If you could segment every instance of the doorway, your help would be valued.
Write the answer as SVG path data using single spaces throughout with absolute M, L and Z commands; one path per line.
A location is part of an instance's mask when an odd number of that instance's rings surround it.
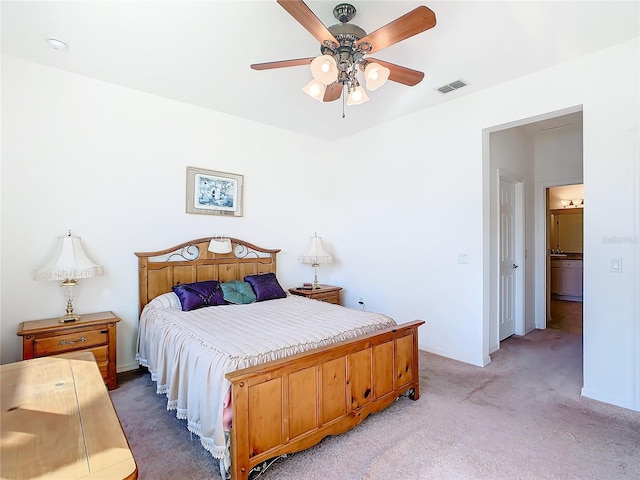
M 500 253 L 500 180 L 504 173 L 511 172 L 519 176 L 522 183 L 522 256 L 516 264 L 522 277 L 521 302 L 522 314 L 520 331 L 516 325 L 516 335 L 523 335 L 535 329 L 546 329 L 548 307 L 548 263 L 546 189 L 553 186 L 582 183 L 582 157 L 583 150 L 582 127 L 582 106 L 576 106 L 567 109 L 488 128 L 483 131 L 483 154 L 485 174 L 484 193 L 484 230 L 486 243 L 483 273 L 485 281 L 484 297 L 485 301 L 483 332 L 483 365 L 491 362 L 490 354 L 500 348 L 501 296 Z
M 583 301 L 583 273 L 584 269 L 583 246 L 584 184 L 575 184 L 550 187 L 546 189 L 547 234 L 546 251 L 548 256 L 546 264 L 547 271 L 546 328 L 559 329 L 582 335 Z

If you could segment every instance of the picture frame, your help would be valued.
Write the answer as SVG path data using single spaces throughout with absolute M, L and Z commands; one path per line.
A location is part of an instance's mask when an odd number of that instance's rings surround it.
M 186 194 L 186 213 L 213 215 L 219 215 L 241 217 L 243 213 L 243 199 L 244 179 L 243 175 L 229 173 L 193 167 L 187 167 Z

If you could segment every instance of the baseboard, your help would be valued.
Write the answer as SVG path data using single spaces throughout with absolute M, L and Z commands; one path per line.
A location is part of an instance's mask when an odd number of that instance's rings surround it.
M 483 358 L 479 361 L 466 357 L 459 356 L 450 352 L 435 348 L 429 348 L 424 345 L 419 345 L 419 349 L 434 354 L 454 360 L 473 365 L 481 367 L 485 367 L 487 365 L 491 362 L 490 358 Z
M 593 391 L 586 389 L 583 387 L 581 391 L 581 395 L 588 398 L 605 403 L 619 407 L 634 411 L 640 411 L 634 407 L 629 399 L 626 402 L 625 400 L 607 395 L 603 395 Z
M 117 366 L 117 373 L 121 373 L 129 371 L 136 370 L 140 368 L 140 365 L 136 362 Z

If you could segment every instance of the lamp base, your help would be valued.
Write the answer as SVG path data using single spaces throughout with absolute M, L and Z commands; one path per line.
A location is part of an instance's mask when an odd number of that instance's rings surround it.
M 59 323 L 71 323 L 79 320 L 81 316 L 73 314 L 68 314 L 66 315 L 65 315 L 59 319 Z
M 61 282 L 61 286 L 66 288 L 67 301 L 66 310 L 66 314 L 59 319 L 59 323 L 69 323 L 74 322 L 80 319 L 80 316 L 73 313 L 74 309 L 73 302 L 73 290 L 77 287 L 78 283 L 76 279 L 66 279 Z
M 319 264 L 313 264 L 314 270 L 314 280 L 312 286 L 312 290 L 316 290 L 320 288 L 320 285 L 318 281 L 318 276 L 317 276 Z

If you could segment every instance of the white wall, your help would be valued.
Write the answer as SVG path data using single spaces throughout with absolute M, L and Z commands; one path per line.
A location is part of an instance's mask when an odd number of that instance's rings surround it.
M 549 183 L 564 184 L 569 184 L 577 181 L 581 184 L 583 177 L 583 133 L 582 128 L 574 128 L 567 127 L 536 136 L 535 147 L 535 181 L 541 186 Z
M 640 201 L 640 150 L 638 146 L 639 131 L 640 79 L 638 68 L 638 41 L 623 44 L 630 56 L 601 56 L 600 68 L 609 74 L 603 75 L 594 69 L 585 74 L 596 76 L 591 100 L 584 110 L 584 174 L 585 196 L 591 206 L 584 211 L 584 253 L 585 259 L 584 312 L 584 381 L 583 394 L 607 402 L 640 409 Z M 620 258 L 623 266 L 621 273 L 611 273 L 609 261 L 613 258 Z M 610 92 L 611 83 L 616 82 L 616 92 Z M 628 208 L 613 210 L 623 204 Z
M 77 313 L 111 310 L 123 319 L 118 325 L 118 369 L 136 368 L 134 356 L 137 322 L 137 251 L 152 251 L 208 235 L 225 234 L 271 248 L 281 248 L 278 269 L 283 286 L 292 287 L 308 277 L 310 269 L 296 262 L 314 230 L 323 231 L 329 216 L 307 215 L 307 206 L 315 197 L 314 184 L 303 180 L 306 170 L 314 161 L 314 152 L 324 149 L 324 142 L 176 102 L 4 56 L 2 60 L 2 321 L 2 363 L 21 359 L 21 344 L 16 332 L 21 321 L 59 316 L 64 313 L 65 297 L 56 282 L 35 282 L 32 274 L 51 254 L 58 236 L 70 230 L 81 237 L 90 257 L 104 266 L 104 276 L 81 281 L 75 305 Z M 185 214 L 185 189 L 187 165 L 240 174 L 245 176 L 245 216 L 240 218 Z
M 491 175 L 490 154 L 483 155 L 482 133 L 484 129 L 495 131 L 514 123 L 527 123 L 550 113 L 584 110 L 584 168 L 585 196 L 600 206 L 585 210 L 585 356 L 585 395 L 630 408 L 640 409 L 638 359 L 638 268 L 638 155 L 632 144 L 638 133 L 638 38 L 614 47 L 430 109 L 339 142 L 338 147 L 345 150 L 357 144 L 357 157 L 337 157 L 327 167 L 344 175 L 333 180 L 345 203 L 345 216 L 331 236 L 349 261 L 348 268 L 334 269 L 333 278 L 352 287 L 346 292 L 348 301 L 363 297 L 373 311 L 384 306 L 384 311 L 403 321 L 421 317 L 428 322 L 421 330 L 420 348 L 478 365 L 486 364 L 490 352 L 491 300 L 490 254 L 491 236 L 496 230 L 490 220 Z M 559 181 L 576 175 L 582 152 L 573 149 L 549 178 L 549 168 L 556 160 L 546 141 L 533 145 L 533 156 L 537 171 L 524 170 L 529 187 L 526 193 L 528 228 L 537 232 L 534 215 L 538 202 L 533 188 L 552 177 Z M 628 268 L 621 275 L 608 272 L 608 258 L 620 255 Z M 539 258 L 537 242 L 528 235 L 529 270 Z M 618 237 L 631 239 L 625 244 L 602 243 L 614 223 Z M 620 220 L 613 220 L 610 212 L 620 204 L 631 205 Z M 539 296 L 537 281 L 534 312 L 544 311 L 544 289 Z M 613 307 L 602 292 L 611 291 L 615 284 L 617 304 Z M 609 330 L 612 313 L 624 336 Z M 469 264 L 456 263 L 460 253 L 468 255 Z M 527 326 L 531 326 L 531 306 L 527 304 Z M 518 162 L 507 165 L 517 173 Z M 574 148 L 575 136 L 565 141 Z M 556 152 L 562 153 L 566 147 L 560 145 Z M 616 89 L 606 88 L 615 82 Z
M 577 105 L 584 105 L 584 180 L 590 208 L 585 213 L 585 295 L 585 334 L 585 394 L 639 410 L 636 389 L 640 389 L 636 359 L 640 334 L 634 327 L 637 316 L 638 243 L 604 244 L 604 235 L 637 235 L 637 155 L 631 147 L 638 130 L 638 39 L 475 94 L 467 95 L 413 115 L 329 144 L 10 59 L 3 66 L 3 108 L 8 143 L 3 142 L 2 203 L 2 362 L 20 357 L 15 331 L 20 320 L 58 314 L 62 296 L 55 287 L 31 281 L 31 272 L 45 259 L 57 235 L 72 227 L 82 237 L 91 253 L 108 268 L 108 276 L 84 282 L 77 310 L 113 309 L 126 319 L 119 341 L 119 365 L 124 369 L 132 357 L 136 318 L 136 272 L 133 251 L 149 250 L 221 230 L 266 246 L 284 248 L 277 271 L 288 287 L 311 274 L 295 261 L 313 230 L 324 236 L 336 262 L 320 269 L 321 281 L 345 286 L 344 304 L 355 307 L 362 296 L 368 310 L 382 311 L 402 322 L 422 317 L 428 323 L 420 331 L 421 348 L 480 366 L 489 360 L 490 290 L 487 286 L 490 248 L 490 164 L 484 153 L 483 130 Z M 246 174 L 247 214 L 242 220 L 184 215 L 184 169 L 186 164 Z M 636 205 L 614 222 L 608 211 L 622 200 Z M 623 257 L 623 274 L 608 273 L 610 256 Z M 315 183 L 308 179 L 309 164 L 316 167 Z M 61 205 L 70 189 L 76 202 Z M 467 255 L 468 264 L 458 263 L 459 254 Z

